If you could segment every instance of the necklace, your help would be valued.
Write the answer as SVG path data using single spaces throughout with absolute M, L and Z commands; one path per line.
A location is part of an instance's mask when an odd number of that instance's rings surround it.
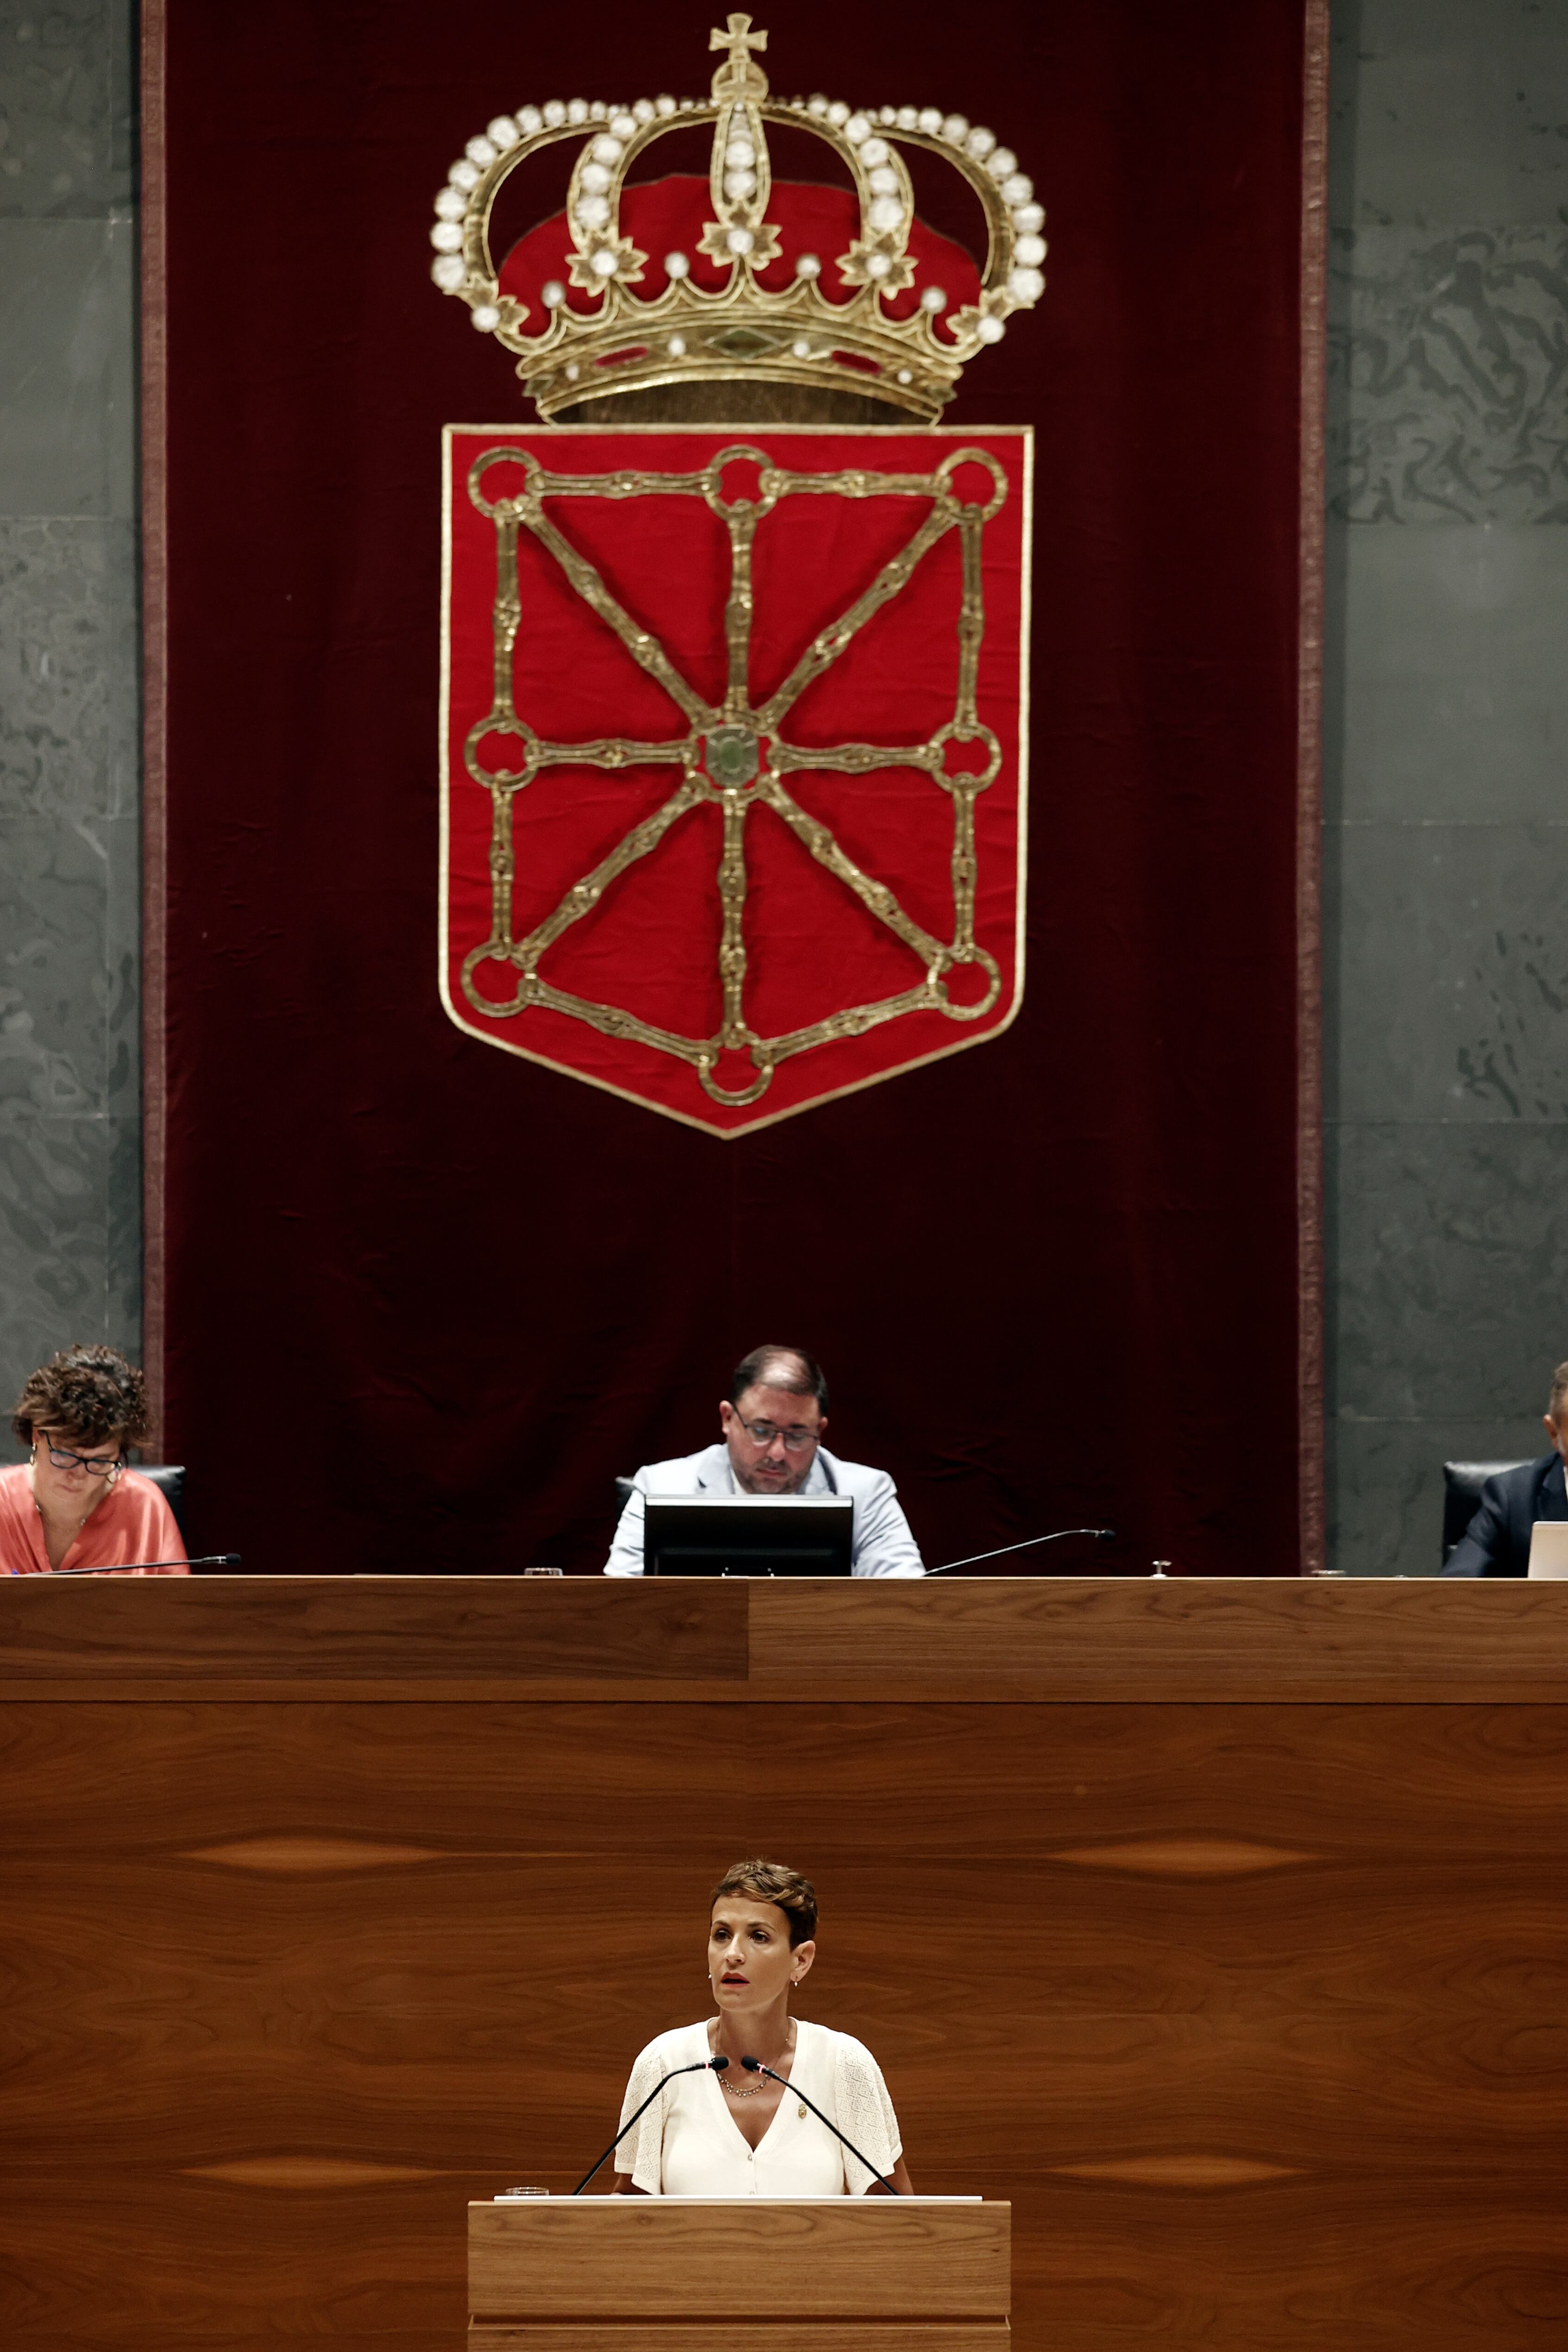
M 736 2100 L 745 2100 L 759 2095 L 764 2087 L 764 2079 L 760 2079 L 749 2088 L 742 2088 L 729 2080 L 728 2072 L 718 2076 L 721 2087 L 726 2095 Z M 781 2064 L 793 2061 L 797 2040 L 794 2021 L 790 2021 L 788 2043 L 781 2058 Z

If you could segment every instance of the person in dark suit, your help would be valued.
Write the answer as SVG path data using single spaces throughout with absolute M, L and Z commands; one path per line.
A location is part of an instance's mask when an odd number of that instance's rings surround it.
M 1553 1373 L 1544 1426 L 1554 1450 L 1531 1462 L 1485 1481 L 1480 1505 L 1442 1572 L 1447 1577 L 1524 1577 L 1528 1570 L 1532 1527 L 1537 1520 L 1568 1521 L 1568 1487 L 1565 1484 L 1564 1463 L 1568 1458 L 1568 1362 L 1563 1362 Z

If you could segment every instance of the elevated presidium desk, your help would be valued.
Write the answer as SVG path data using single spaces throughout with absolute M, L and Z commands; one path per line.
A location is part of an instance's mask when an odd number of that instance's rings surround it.
M 1568 2340 L 1568 1587 L 1552 1584 L 1026 1581 L 811 1585 L 549 1580 L 37 1580 L 0 1582 L 4 1750 L 0 2331 L 8 2352 L 259 2352 L 286 2336 L 374 2352 L 457 2352 L 464 2334 L 468 2206 L 517 2182 L 567 2191 L 609 2137 L 632 2055 L 655 2032 L 704 2014 L 706 1891 L 731 1859 L 765 1850 L 817 1879 L 824 1918 L 805 2014 L 862 2035 L 884 2066 L 918 2189 L 1012 2206 L 1012 2334 L 1037 2352 L 1411 2348 L 1439 2352 L 1562 2352 Z M 689 2298 L 616 2314 L 565 2290 L 552 2311 L 479 2249 L 486 2231 L 674 2226 L 552 2204 L 530 2217 L 479 2204 L 475 2273 L 495 2343 L 584 2352 L 616 2338 L 686 2352 L 710 2331 Z M 783 2341 L 790 2278 L 818 2280 L 809 2334 L 952 2352 L 945 2330 L 1002 2332 L 997 2299 L 844 2311 L 844 2246 L 755 2267 L 752 2338 Z

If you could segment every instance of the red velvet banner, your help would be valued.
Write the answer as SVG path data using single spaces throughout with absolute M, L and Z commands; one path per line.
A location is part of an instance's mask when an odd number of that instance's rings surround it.
M 950 423 L 1037 428 L 1027 992 L 1005 1035 L 727 1143 L 459 1034 L 442 1009 L 431 950 L 440 817 L 437 737 L 442 427 L 506 415 L 519 395 L 504 356 L 429 286 L 429 199 L 477 122 L 522 100 L 704 86 L 706 22 L 614 6 L 587 18 L 477 1 L 450 24 L 416 0 L 323 9 L 304 0 L 169 1 L 167 72 L 168 1146 L 151 1173 L 167 1244 L 167 1454 L 190 1465 L 194 1549 L 238 1548 L 249 1569 L 598 1567 L 609 1530 L 614 1473 L 708 1441 L 728 1366 L 763 1338 L 812 1346 L 833 1377 L 832 1443 L 892 1471 L 932 1561 L 1066 1522 L 1120 1527 L 1114 1566 L 1276 1574 L 1297 1567 L 1296 740 L 1302 23 L 1299 0 L 1081 0 L 1052 11 L 998 5 L 962 23 L 875 5 L 833 25 L 798 5 L 768 20 L 774 85 L 963 109 L 1026 158 L 1050 219 L 1046 299 L 967 370 Z

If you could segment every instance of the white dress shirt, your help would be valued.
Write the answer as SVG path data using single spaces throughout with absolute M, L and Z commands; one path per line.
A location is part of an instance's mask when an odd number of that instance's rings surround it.
M 902 2150 L 897 2120 L 880 2070 L 869 2051 L 853 2036 L 796 2020 L 797 2041 L 788 2084 L 759 2147 L 752 2150 L 735 2123 L 731 2099 L 711 2070 L 672 2078 L 615 2153 L 614 2167 L 648 2194 L 721 2198 L 757 2197 L 795 2199 L 865 2194 L 873 2178 L 795 2094 L 800 2089 L 842 2129 L 882 2176 L 889 2177 Z M 623 2121 L 678 2067 L 700 2064 L 710 2057 L 708 2026 L 700 2023 L 663 2033 L 645 2048 L 634 2064 L 622 2109 Z
M 847 1496 L 853 1503 L 852 1574 L 857 1577 L 922 1577 L 922 1559 L 888 1473 L 840 1459 L 819 1445 L 801 1494 Z M 634 1490 L 622 1512 L 604 1572 L 609 1575 L 641 1575 L 644 1571 L 644 1499 L 648 1496 L 679 1497 L 703 1494 L 733 1495 L 741 1492 L 735 1482 L 728 1447 L 721 1441 L 694 1454 L 638 1468 L 633 1482 Z

